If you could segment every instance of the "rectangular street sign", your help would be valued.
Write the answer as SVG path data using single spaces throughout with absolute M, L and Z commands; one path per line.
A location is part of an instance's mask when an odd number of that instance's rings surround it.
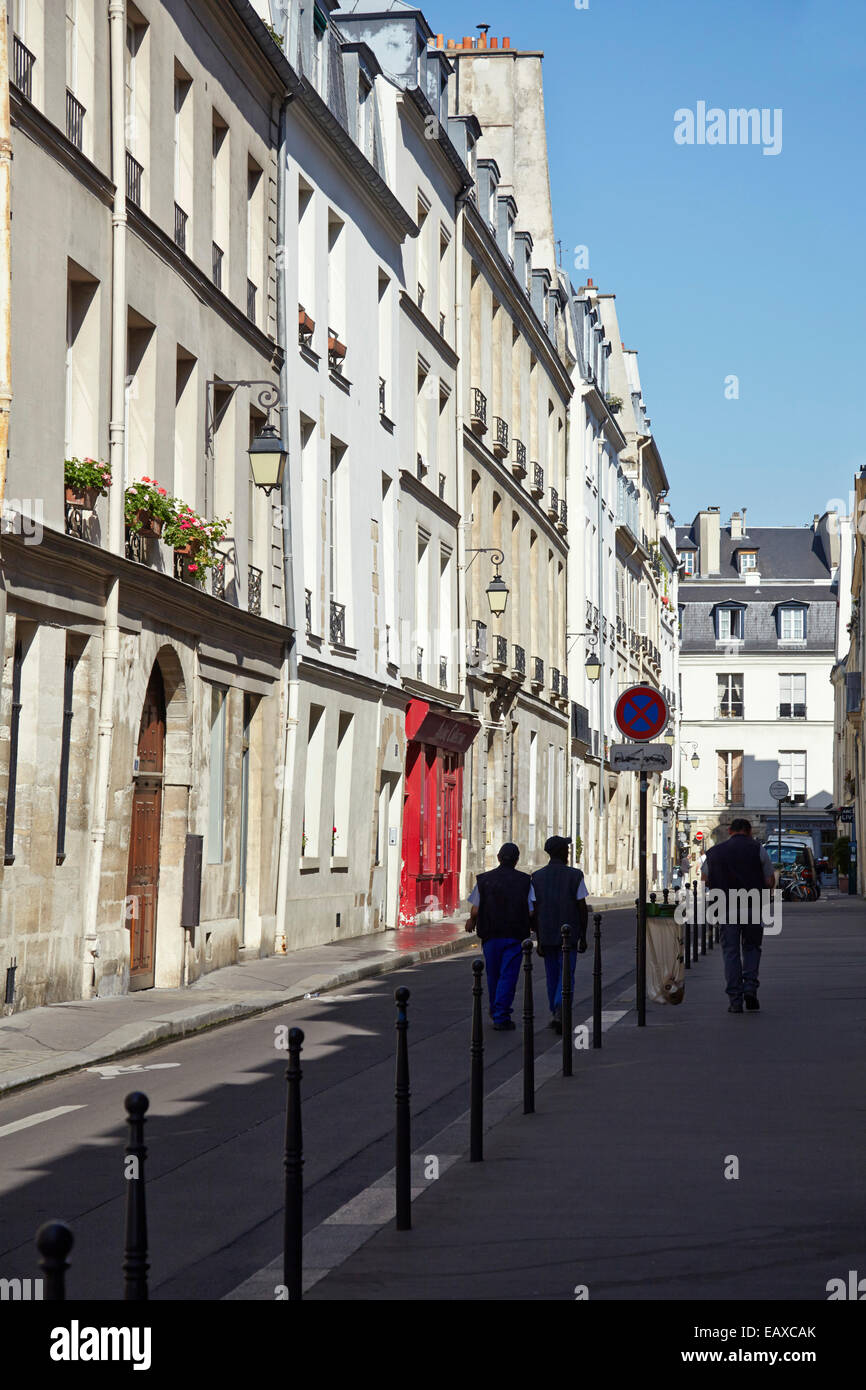
M 654 772 L 669 770 L 672 766 L 673 747 L 665 743 L 647 744 L 613 744 L 610 751 L 610 765 L 612 771 L 643 770 Z
M 841 809 L 840 818 L 841 822 L 846 823 L 852 823 L 854 820 L 854 811 L 853 807 L 844 807 Z

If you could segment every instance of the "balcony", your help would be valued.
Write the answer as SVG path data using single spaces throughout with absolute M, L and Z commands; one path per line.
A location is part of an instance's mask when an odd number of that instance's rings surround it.
M 805 720 L 807 716 L 805 703 L 781 703 L 778 707 L 777 714 L 777 718 L 782 719 L 801 719 Z
M 213 597 L 221 600 L 225 600 L 225 563 L 222 561 L 214 565 L 211 571 L 211 593 Z
M 28 101 L 32 101 L 32 72 L 35 61 L 35 57 L 17 35 L 13 35 L 13 63 L 12 82 L 25 97 Z
M 141 208 L 141 200 L 143 167 L 135 158 L 129 150 L 126 150 L 126 194 L 127 200 L 136 206 Z
M 560 692 L 560 683 L 561 673 L 556 667 L 551 668 L 551 691 L 554 696 L 559 696 Z
M 330 642 L 336 646 L 346 646 L 346 638 L 345 605 L 330 599 L 329 634 Z
M 531 684 L 537 690 L 543 689 L 544 683 L 544 660 L 534 656 L 532 666 L 532 675 Z
M 470 664 L 477 667 L 481 665 L 486 658 L 488 647 L 488 633 L 487 626 L 482 620 L 475 620 L 473 627 L 473 641 L 470 650 Z
M 339 375 L 342 371 L 347 351 L 347 347 L 340 339 L 336 329 L 328 327 L 328 355 L 329 367 L 332 372 Z
M 565 499 L 560 499 L 559 512 L 559 516 L 556 524 L 561 533 L 567 532 L 567 505 Z
M 474 434 L 483 435 L 487 430 L 487 398 L 479 388 L 472 387 L 471 391 L 470 404 L 470 424 Z
M 312 591 L 305 588 L 305 631 L 308 636 L 312 634 Z
M 80 152 L 83 147 L 83 128 L 86 109 L 68 88 L 66 94 L 66 133 L 69 140 Z
M 717 708 L 715 715 L 715 719 L 740 719 L 744 718 L 744 705 L 742 701 L 731 700 L 725 701 Z
M 591 742 L 591 737 L 589 723 L 589 709 L 574 701 L 571 708 L 571 734 L 572 738 L 579 740 L 589 746 Z
M 530 490 L 532 495 L 536 500 L 540 500 L 544 494 L 544 472 L 542 466 L 537 462 L 532 462 L 532 480 Z
M 212 279 L 214 284 L 218 289 L 222 289 L 222 279 L 223 251 L 215 241 L 212 245 Z
M 254 324 L 256 321 L 256 304 L 258 289 L 254 283 L 247 279 L 247 316 Z
M 561 695 L 563 700 L 567 701 L 569 692 L 568 685 L 568 677 L 562 674 L 561 681 Z
M 439 685 L 442 690 L 448 690 L 448 657 L 440 657 L 439 664 Z
M 585 624 L 587 628 L 592 627 L 592 620 L 593 606 L 591 600 L 586 600 L 585 611 Z
M 380 377 L 378 390 L 379 392 L 379 415 L 381 419 L 386 417 L 386 390 L 387 386 L 386 379 Z
M 174 239 L 175 243 L 181 251 L 186 252 L 186 233 L 188 218 L 187 214 L 176 202 L 174 205 Z
M 305 348 L 310 349 L 315 326 L 315 322 L 300 303 L 298 309 L 298 335 L 299 345 Z
M 416 647 L 416 678 L 418 681 L 422 681 L 424 677 L 424 652 L 422 647 Z
M 509 453 L 509 426 L 500 416 L 493 417 L 494 434 L 492 446 L 493 452 L 497 458 L 504 459 Z
M 526 672 L 526 656 L 525 649 L 519 645 L 515 644 L 513 648 L 513 670 L 516 676 L 524 679 Z
M 527 465 L 526 448 L 522 441 L 516 439 L 513 441 L 514 451 L 514 456 L 512 460 L 512 471 L 514 475 L 520 479 L 525 478 L 527 471 Z
M 438 495 L 440 500 L 444 500 L 445 496 L 447 481 L 445 474 L 440 473 L 438 476 Z
M 597 606 L 593 605 L 592 610 L 592 625 L 594 629 L 598 630 L 599 624 L 599 610 Z
M 419 481 L 423 481 L 429 471 L 428 466 L 424 461 L 422 456 L 419 452 L 416 456 L 416 475 Z
M 262 571 L 255 566 L 249 565 L 248 570 L 247 605 L 248 612 L 255 615 L 261 615 L 261 603 Z
M 495 669 L 504 671 L 508 662 L 508 643 L 506 638 L 501 635 L 496 635 L 494 639 L 494 649 L 492 659 L 492 664 Z
M 608 622 L 606 618 L 602 622 L 602 644 L 607 646 L 608 640 Z
M 440 311 L 439 318 L 439 331 L 441 336 L 445 338 L 447 322 L 445 313 L 441 312 Z
M 559 517 L 559 495 L 555 488 L 551 487 L 549 491 L 549 500 L 547 508 L 548 515 L 553 521 L 557 521 Z
M 418 283 L 417 288 L 417 305 L 420 310 L 423 310 L 424 301 L 426 292 L 424 286 Z

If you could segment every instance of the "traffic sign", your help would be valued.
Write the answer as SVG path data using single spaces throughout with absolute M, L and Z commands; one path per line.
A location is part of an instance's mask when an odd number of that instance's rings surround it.
M 781 780 L 774 780 L 769 787 L 769 793 L 772 798 L 780 802 L 789 796 L 789 787 L 787 783 Z
M 671 768 L 673 750 L 671 746 L 664 743 L 658 744 L 613 744 L 610 750 L 610 763 L 611 771 L 634 771 L 643 770 L 660 772 Z
M 704 838 L 704 832 L 699 830 L 695 832 L 695 841 L 700 844 Z
M 851 806 L 841 808 L 840 819 L 842 823 L 854 823 L 854 808 Z
M 661 692 L 648 685 L 636 685 L 627 689 L 617 700 L 614 713 L 616 725 L 627 738 L 642 742 L 649 741 L 661 732 L 668 722 L 668 704 Z

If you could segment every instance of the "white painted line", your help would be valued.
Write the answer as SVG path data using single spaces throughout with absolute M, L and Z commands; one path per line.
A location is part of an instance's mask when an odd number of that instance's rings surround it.
M 101 1074 L 102 1079 L 111 1079 L 121 1075 L 161 1069 L 167 1069 L 181 1066 L 178 1062 L 158 1064 L 134 1064 L 126 1066 L 119 1066 L 109 1065 L 86 1068 L 88 1072 Z
M 83 1105 L 71 1105 L 59 1107 L 27 1117 L 0 1127 L 0 1138 L 63 1115 L 87 1107 Z

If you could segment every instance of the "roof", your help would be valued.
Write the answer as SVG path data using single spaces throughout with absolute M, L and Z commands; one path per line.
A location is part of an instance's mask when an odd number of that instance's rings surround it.
M 719 541 L 720 557 L 719 575 L 711 578 L 732 579 L 739 576 L 735 556 L 739 549 L 760 549 L 759 572 L 762 580 L 772 581 L 781 579 L 830 580 L 831 571 L 824 554 L 821 538 L 810 526 L 783 526 L 779 527 L 753 527 L 743 536 L 731 537 L 729 528 L 721 528 Z M 694 545 L 693 527 L 677 527 L 677 550 L 691 549 Z M 705 580 L 711 576 L 700 576 Z

